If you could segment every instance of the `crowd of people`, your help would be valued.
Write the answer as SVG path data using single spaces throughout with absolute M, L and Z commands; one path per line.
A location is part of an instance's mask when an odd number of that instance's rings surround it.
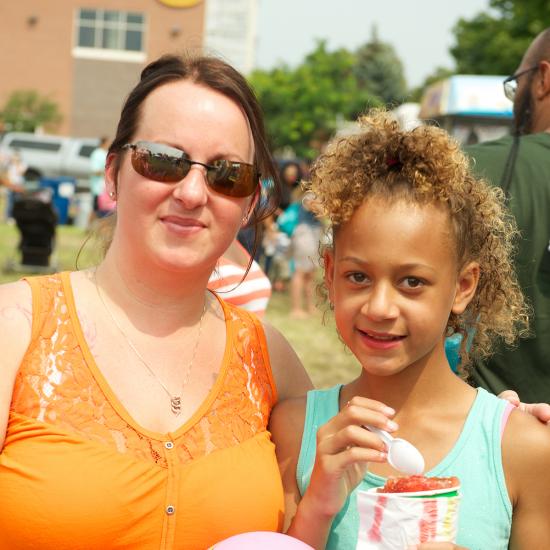
M 104 258 L 90 269 L 30 278 L 0 286 L 0 345 L 3 351 L 0 391 L 0 550 L 208 548 L 234 534 L 257 531 L 283 531 L 315 548 L 355 549 L 358 525 L 356 491 L 380 486 L 396 472 L 389 465 L 386 445 L 367 425 L 407 438 L 424 454 L 427 476 L 460 476 L 462 499 L 457 541 L 419 544 L 417 549 L 546 548 L 550 542 L 548 474 L 550 405 L 519 405 L 517 395 L 504 392 L 508 401 L 464 382 L 465 375 L 478 376 L 481 387 L 498 377 L 494 391 L 519 389 L 519 397 L 548 402 L 546 357 L 548 310 L 547 232 L 529 233 L 530 215 L 547 231 L 549 196 L 547 171 L 550 123 L 550 28 L 536 38 L 512 78 L 517 136 L 487 147 L 488 166 L 504 162 L 503 191 L 487 167 L 484 180 L 474 174 L 468 158 L 444 131 L 429 126 L 403 131 L 389 114 L 380 111 L 364 116 L 360 133 L 330 143 L 303 179 L 298 166 L 289 163 L 278 198 L 279 174 L 268 146 L 260 106 L 244 76 L 215 57 L 166 55 L 149 64 L 128 96 L 105 157 L 104 186 L 115 212 L 105 220 Z M 363 368 L 355 380 L 317 391 L 285 337 L 262 318 L 271 289 L 253 245 L 261 236 L 268 275 L 279 260 L 271 251 L 286 247 L 276 280 L 291 286 L 293 315 L 300 318 L 315 310 L 311 299 L 319 243 L 323 243 L 324 288 L 340 336 Z M 531 319 L 530 350 L 510 362 L 488 362 L 499 340 L 508 346 L 527 333 Z M 445 350 L 446 337 L 461 336 L 459 377 L 450 369 Z M 476 170 L 484 170 L 482 150 L 471 151 Z M 526 251 L 513 263 L 514 238 Z M 295 210 L 293 228 L 284 230 L 291 209 Z M 524 294 L 536 307 L 533 322 Z M 522 386 L 521 377 L 539 377 Z M 286 235 L 285 245 L 272 236 Z M 510 352 L 498 347 L 498 358 Z M 320 239 L 324 227 L 331 238 Z

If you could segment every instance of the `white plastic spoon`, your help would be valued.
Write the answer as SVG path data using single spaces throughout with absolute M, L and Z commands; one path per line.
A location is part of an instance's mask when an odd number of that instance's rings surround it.
M 399 438 L 395 438 L 386 431 L 370 426 L 363 426 L 368 430 L 380 436 L 382 440 L 386 443 L 388 451 L 388 461 L 391 466 L 397 470 L 408 475 L 418 475 L 424 473 L 425 464 L 423 456 L 418 449 L 406 440 Z

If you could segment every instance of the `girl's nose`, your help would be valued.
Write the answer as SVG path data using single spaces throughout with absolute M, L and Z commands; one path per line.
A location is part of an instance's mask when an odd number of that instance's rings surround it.
M 191 210 L 205 205 L 207 200 L 207 193 L 206 168 L 199 165 L 192 165 L 189 171 L 185 177 L 175 185 L 173 192 L 174 198 L 181 203 L 186 210 Z
M 377 321 L 392 319 L 395 319 L 399 313 L 399 309 L 395 299 L 395 293 L 392 285 L 388 283 L 389 284 L 377 284 L 372 287 L 362 308 L 362 313 L 371 319 Z

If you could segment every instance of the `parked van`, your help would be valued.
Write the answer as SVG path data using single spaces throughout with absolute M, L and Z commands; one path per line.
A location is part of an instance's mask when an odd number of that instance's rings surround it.
M 99 138 L 79 138 L 19 132 L 7 132 L 0 139 L 0 156 L 18 151 L 27 168 L 25 175 L 25 180 L 37 180 L 43 178 L 73 177 L 77 179 L 78 187 L 87 187 L 90 173 L 90 155 L 99 143 Z

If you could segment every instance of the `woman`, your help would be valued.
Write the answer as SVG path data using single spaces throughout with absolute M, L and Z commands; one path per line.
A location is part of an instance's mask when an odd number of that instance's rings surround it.
M 209 276 L 241 227 L 268 214 L 257 204 L 259 175 L 274 176 L 258 104 L 244 78 L 223 61 L 204 57 L 185 59 L 167 55 L 145 68 L 140 81 L 127 98 L 107 160 L 105 186 L 117 205 L 116 226 L 104 260 L 94 269 L 22 281 L 0 287 L 0 344 L 2 351 L 0 398 L 0 550 L 92 548 L 203 549 L 237 532 L 281 529 L 283 514 L 283 494 L 273 447 L 267 429 L 268 416 L 275 401 L 305 393 L 312 385 L 293 351 L 281 335 L 246 312 L 225 304 L 206 290 Z

